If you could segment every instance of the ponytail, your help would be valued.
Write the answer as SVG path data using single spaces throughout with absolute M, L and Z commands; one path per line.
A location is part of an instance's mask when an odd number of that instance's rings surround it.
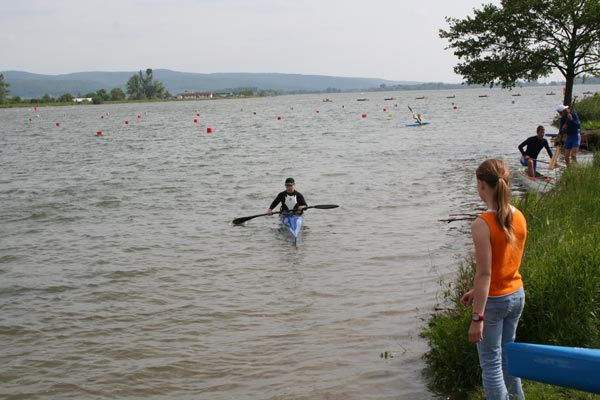
M 479 166 L 476 172 L 477 178 L 485 182 L 494 189 L 494 199 L 497 205 L 496 216 L 497 222 L 504 233 L 508 242 L 511 243 L 513 239 L 512 212 L 511 207 L 509 202 L 510 198 L 510 193 L 509 182 L 510 172 L 505 163 L 500 160 L 487 160 Z

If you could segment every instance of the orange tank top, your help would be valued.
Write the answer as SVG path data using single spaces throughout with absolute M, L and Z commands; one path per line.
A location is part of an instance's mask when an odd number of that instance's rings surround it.
M 527 224 L 524 216 L 519 209 L 513 208 L 513 243 L 508 243 L 504 233 L 497 222 L 495 211 L 488 211 L 478 216 L 486 222 L 490 230 L 490 235 L 492 251 L 492 272 L 489 292 L 489 296 L 500 296 L 512 293 L 523 287 L 522 277 L 519 272 L 521 262 L 527 234 Z

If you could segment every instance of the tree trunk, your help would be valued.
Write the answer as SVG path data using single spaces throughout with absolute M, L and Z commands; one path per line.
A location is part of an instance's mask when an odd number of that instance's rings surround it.
M 563 102 L 564 105 L 571 106 L 571 104 L 573 93 L 573 88 L 575 77 L 575 73 L 574 69 L 568 67 L 567 72 L 565 77 L 566 79 L 565 86 L 565 90 Z

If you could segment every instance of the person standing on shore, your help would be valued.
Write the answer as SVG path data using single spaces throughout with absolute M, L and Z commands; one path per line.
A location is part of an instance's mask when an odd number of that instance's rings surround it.
M 509 181 L 510 171 L 502 160 L 485 160 L 476 171 L 478 193 L 489 209 L 480 215 L 473 223 L 471 228 L 475 251 L 476 269 L 473 289 L 461 296 L 461 303 L 466 306 L 472 306 L 472 319 L 468 333 L 470 342 L 476 343 L 486 399 L 516 399 L 524 399 L 520 378 L 511 376 L 506 369 L 504 345 L 515 340 L 517 325 L 524 307 L 525 297 L 522 280 L 519 270 L 527 234 L 527 225 L 524 215 L 516 208 L 509 203 L 510 195 Z
M 566 138 L 564 146 L 564 156 L 567 169 L 571 165 L 571 161 L 576 162 L 576 156 L 578 152 L 581 138 L 580 135 L 580 121 L 575 110 L 571 110 L 568 106 L 562 105 L 558 105 L 556 111 L 560 114 L 559 129 L 559 136 L 561 137 L 566 134 Z

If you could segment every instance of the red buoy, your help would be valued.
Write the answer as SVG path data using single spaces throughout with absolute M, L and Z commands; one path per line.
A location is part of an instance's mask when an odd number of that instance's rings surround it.
M 198 113 L 195 115 L 199 117 L 200 115 L 200 113 Z
M 458 109 L 458 106 L 454 105 L 453 108 L 454 110 Z
M 58 127 L 61 125 L 59 124 L 61 123 L 57 122 L 54 124 Z
M 139 113 L 137 116 L 138 119 L 141 119 L 142 117 Z
M 100 118 L 103 119 L 104 119 L 104 115 L 101 115 Z
M 366 118 L 367 116 L 367 114 L 362 114 L 362 118 Z
M 197 123 L 198 121 L 198 119 L 194 119 L 194 123 Z
M 253 115 L 256 115 L 258 113 L 254 112 L 253 111 Z
M 101 132 L 100 130 L 96 132 L 96 134 L 97 136 L 101 136 L 102 134 L 102 130 Z
M 383 108 L 383 111 L 386 112 L 387 112 L 387 108 Z
M 125 120 L 125 124 L 128 125 L 129 123 L 129 121 L 127 120 Z
M 206 133 L 207 131 L 207 133 L 211 133 L 213 132 L 213 128 L 211 127 L 207 127 Z
M 318 110 L 316 110 L 316 113 L 320 113 L 320 111 Z
M 278 115 L 277 120 L 281 120 L 282 118 L 283 117 L 279 116 Z

